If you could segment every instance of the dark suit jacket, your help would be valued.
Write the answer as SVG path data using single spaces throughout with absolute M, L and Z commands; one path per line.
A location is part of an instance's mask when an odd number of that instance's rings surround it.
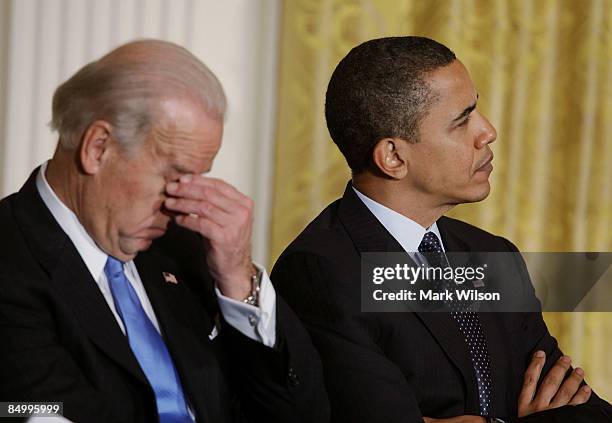
M 326 386 L 331 404 L 332 422 L 421 422 L 422 416 L 442 418 L 468 414 L 478 415 L 477 387 L 469 352 L 456 326 L 447 313 L 361 313 L 360 268 L 361 252 L 402 252 L 402 248 L 355 194 L 349 183 L 343 198 L 332 203 L 299 235 L 281 255 L 274 267 L 272 277 L 275 287 L 304 322 L 322 359 Z M 485 330 L 492 362 L 493 392 L 493 416 L 516 420 L 517 402 L 525 370 L 534 352 L 541 348 L 547 355 L 545 373 L 562 354 L 555 340 L 549 333 L 540 313 L 481 313 L 480 317 Z M 516 251 L 516 247 L 506 240 L 454 219 L 443 217 L 437 221 L 446 251 Z M 533 421 L 554 422 L 558 421 L 585 422 L 610 421 L 612 414 L 610 405 L 593 395 L 587 405 L 565 408 L 532 416 Z M 513 278 L 527 292 L 534 293 L 524 264 L 520 258 L 511 269 Z
M 155 422 L 157 418 L 154 394 L 105 300 L 73 244 L 54 219 L 38 194 L 35 183 L 36 170 L 20 192 L 3 199 L 0 206 L 0 401 L 61 401 L 64 405 L 64 415 L 75 422 Z M 328 411 L 321 374 L 320 362 L 305 330 L 281 298 L 277 297 L 277 345 L 273 349 L 251 340 L 222 322 L 219 336 L 211 341 L 209 337 L 218 313 L 211 277 L 206 270 L 202 240 L 192 232 L 174 226 L 147 251 L 137 255 L 135 262 L 190 403 L 198 421 L 207 422 L 254 421 L 271 422 L 320 422 L 328 419 Z M 166 283 L 161 272 L 169 272 L 177 276 L 178 284 Z

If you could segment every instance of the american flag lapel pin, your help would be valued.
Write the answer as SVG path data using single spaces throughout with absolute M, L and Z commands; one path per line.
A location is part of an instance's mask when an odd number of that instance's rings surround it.
M 485 286 L 485 282 L 484 279 L 476 279 L 472 281 L 474 287 L 477 288 L 481 288 Z
M 178 281 L 175 275 L 171 273 L 167 272 L 162 272 L 165 282 L 174 284 L 178 284 Z

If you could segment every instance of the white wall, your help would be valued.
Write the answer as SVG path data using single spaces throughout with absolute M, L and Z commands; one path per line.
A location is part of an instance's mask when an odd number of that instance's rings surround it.
M 7 82 L 6 80 L 7 68 L 6 64 L 7 60 L 8 46 L 10 27 L 10 9 L 11 3 L 7 0 L 0 0 L 0 136 L 4 135 L 4 126 L 6 114 L 5 111 L 6 88 Z M 0 165 L 3 161 L 4 143 L 1 137 L 0 140 Z M 2 173 L 0 170 L 0 188 L 2 185 Z
M 3 144 L 1 197 L 18 190 L 34 167 L 51 157 L 56 143 L 56 135 L 51 133 L 47 125 L 51 118 L 51 100 L 54 89 L 83 65 L 99 57 L 118 45 L 136 38 L 159 38 L 175 42 L 189 49 L 211 68 L 224 86 L 229 104 L 222 148 L 214 164 L 212 175 L 225 179 L 255 199 L 257 205 L 254 241 L 254 259 L 265 263 L 267 259 L 268 218 L 270 206 L 275 104 L 276 58 L 279 0 L 3 0 L 11 2 L 8 61 L 3 64 L 7 70 L 6 124 L 1 139 Z

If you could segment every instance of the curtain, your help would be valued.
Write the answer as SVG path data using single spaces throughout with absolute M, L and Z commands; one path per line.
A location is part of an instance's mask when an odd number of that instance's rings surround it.
M 445 0 L 286 0 L 283 5 L 281 28 L 274 191 L 270 249 L 273 261 L 286 246 L 327 204 L 340 196 L 350 175 L 346 164 L 329 137 L 324 120 L 324 95 L 331 73 L 338 62 L 351 48 L 368 39 L 394 35 L 422 35 L 438 40 L 451 48 L 470 71 L 480 95 L 479 108 L 498 129 L 498 139 L 492 146 L 495 156 L 491 195 L 481 203 L 458 206 L 448 214 L 512 240 L 523 251 L 612 251 L 612 46 L 612 1 L 600 0 Z M 546 313 L 545 319 L 564 352 L 586 371 L 588 381 L 600 395 L 612 400 L 612 368 L 609 357 L 612 344 L 612 315 L 605 313 Z

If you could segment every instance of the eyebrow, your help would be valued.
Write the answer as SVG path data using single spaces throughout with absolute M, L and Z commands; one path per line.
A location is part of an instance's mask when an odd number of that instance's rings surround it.
M 469 106 L 465 109 L 452 121 L 453 123 L 459 121 L 467 116 L 476 108 L 477 103 L 476 101 L 471 105 Z M 478 93 L 477 95 L 477 100 L 478 98 Z

